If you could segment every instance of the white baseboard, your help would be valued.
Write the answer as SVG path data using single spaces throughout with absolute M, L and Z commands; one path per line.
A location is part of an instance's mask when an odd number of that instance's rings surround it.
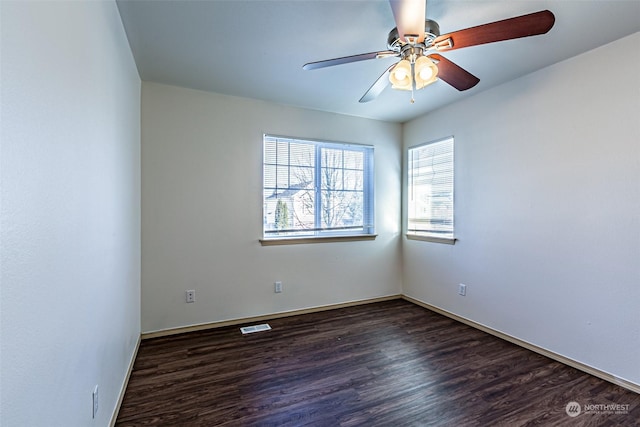
M 487 326 L 432 305 L 406 295 L 402 295 L 402 299 L 460 322 L 505 340 L 574 368 L 627 389 L 633 392 L 640 394 L 640 385 L 616 376 L 580 362 L 512 336 L 491 328 Z
M 397 299 L 401 299 L 403 295 L 398 294 L 393 295 L 353 301 L 314 307 L 289 311 L 272 313 L 272 314 L 212 322 L 148 332 L 142 333 L 140 338 L 146 339 L 173 335 L 183 333 L 223 327 L 256 322 L 261 322 L 279 318 L 312 313 L 336 309 Z
M 140 345 L 141 341 L 141 337 L 138 337 L 136 345 L 130 360 L 127 372 L 120 390 L 119 396 L 110 421 L 109 426 L 114 427 L 120 410 L 129 381 L 138 352 Z

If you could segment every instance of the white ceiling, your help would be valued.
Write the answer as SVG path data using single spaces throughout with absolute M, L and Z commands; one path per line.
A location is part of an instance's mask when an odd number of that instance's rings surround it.
M 555 15 L 556 23 L 548 34 L 456 50 L 442 54 L 480 78 L 480 83 L 470 90 L 461 93 L 440 80 L 415 94 L 415 104 L 410 104 L 410 93 L 388 88 L 374 101 L 362 105 L 357 100 L 396 58 L 379 59 L 308 71 L 302 69 L 303 63 L 386 49 L 387 34 L 395 25 L 388 1 L 343 1 L 321 0 L 283 1 L 264 0 L 206 1 L 169 0 L 118 0 L 118 6 L 142 80 L 326 111 L 390 121 L 404 122 L 444 105 L 605 44 L 640 30 L 640 0 L 616 1 L 553 0 L 541 1 L 472 1 L 428 0 L 426 17 L 439 23 L 442 34 L 549 8 Z M 606 69 L 616 64 L 594 64 L 594 79 L 606 78 Z

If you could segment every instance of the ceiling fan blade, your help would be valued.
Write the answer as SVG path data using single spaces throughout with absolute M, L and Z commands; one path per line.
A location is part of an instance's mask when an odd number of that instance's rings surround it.
M 405 35 L 410 35 L 417 37 L 414 42 L 423 42 L 425 37 L 425 32 L 426 0 L 389 0 L 392 9 L 398 32 L 401 40 L 408 42 Z
M 553 13 L 547 10 L 537 12 L 465 29 L 442 35 L 436 38 L 433 43 L 439 51 L 445 51 L 489 43 L 525 37 L 547 33 L 553 27 L 555 20 Z M 451 47 L 446 43 L 447 39 L 451 39 Z
M 303 69 L 306 70 L 310 70 L 328 67 L 338 65 L 355 62 L 379 58 L 383 58 L 391 56 L 399 56 L 398 52 L 390 51 L 382 51 L 380 52 L 374 52 L 355 55 L 325 60 L 304 64 Z
M 392 64 L 391 66 L 387 68 L 385 72 L 377 79 L 359 101 L 361 103 L 365 103 L 373 100 L 388 86 L 389 82 L 389 72 L 394 68 L 396 64 Z
M 476 85 L 480 80 L 475 76 L 451 61 L 438 54 L 432 54 L 427 56 L 437 62 L 438 74 L 439 78 L 460 91 L 468 90 Z

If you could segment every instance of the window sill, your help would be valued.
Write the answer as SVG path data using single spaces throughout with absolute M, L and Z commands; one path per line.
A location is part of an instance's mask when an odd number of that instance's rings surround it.
M 409 240 L 428 241 L 428 242 L 439 243 L 445 244 L 454 245 L 457 240 L 456 238 L 445 238 L 429 236 L 425 236 L 412 234 L 406 234 L 406 238 Z
M 378 234 L 369 234 L 365 235 L 335 236 L 311 237 L 285 238 L 273 239 L 260 239 L 261 246 L 289 245 L 296 244 L 325 243 L 343 242 L 356 241 L 360 241 L 375 240 Z

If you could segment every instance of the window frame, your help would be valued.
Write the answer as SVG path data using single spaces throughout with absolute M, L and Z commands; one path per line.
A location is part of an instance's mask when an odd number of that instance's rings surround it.
M 406 222 L 405 235 L 408 240 L 415 240 L 454 245 L 457 240 L 455 233 L 455 162 L 455 139 L 453 135 L 408 147 L 406 151 L 406 160 L 407 168 L 406 176 L 407 180 L 406 187 L 407 194 L 406 203 Z M 452 145 L 451 152 L 451 219 L 451 234 L 444 236 L 435 235 L 425 231 L 410 230 L 410 204 L 413 191 L 412 182 L 412 165 L 411 154 L 412 150 L 416 150 L 431 145 L 445 142 L 450 141 Z
M 262 238 L 258 241 L 264 246 L 309 243 L 367 240 L 373 240 L 378 236 L 375 232 L 375 184 L 374 165 L 375 149 L 373 145 L 287 136 L 264 133 L 262 141 Z M 291 143 L 312 144 L 315 152 L 313 164 L 314 202 L 314 225 L 318 228 L 308 231 L 314 234 L 271 236 L 267 235 L 266 223 L 267 213 L 265 176 L 266 170 L 266 144 L 269 139 Z M 317 203 L 318 196 L 322 194 L 322 186 L 316 184 L 321 181 L 322 158 L 319 154 L 324 149 L 336 149 L 350 151 L 363 152 L 362 172 L 363 176 L 362 188 L 363 206 L 363 228 L 358 230 L 324 230 L 317 226 L 322 223 L 320 213 L 322 202 Z M 345 167 L 343 162 L 342 171 L 353 170 Z M 286 166 L 291 168 L 292 163 L 290 158 Z

